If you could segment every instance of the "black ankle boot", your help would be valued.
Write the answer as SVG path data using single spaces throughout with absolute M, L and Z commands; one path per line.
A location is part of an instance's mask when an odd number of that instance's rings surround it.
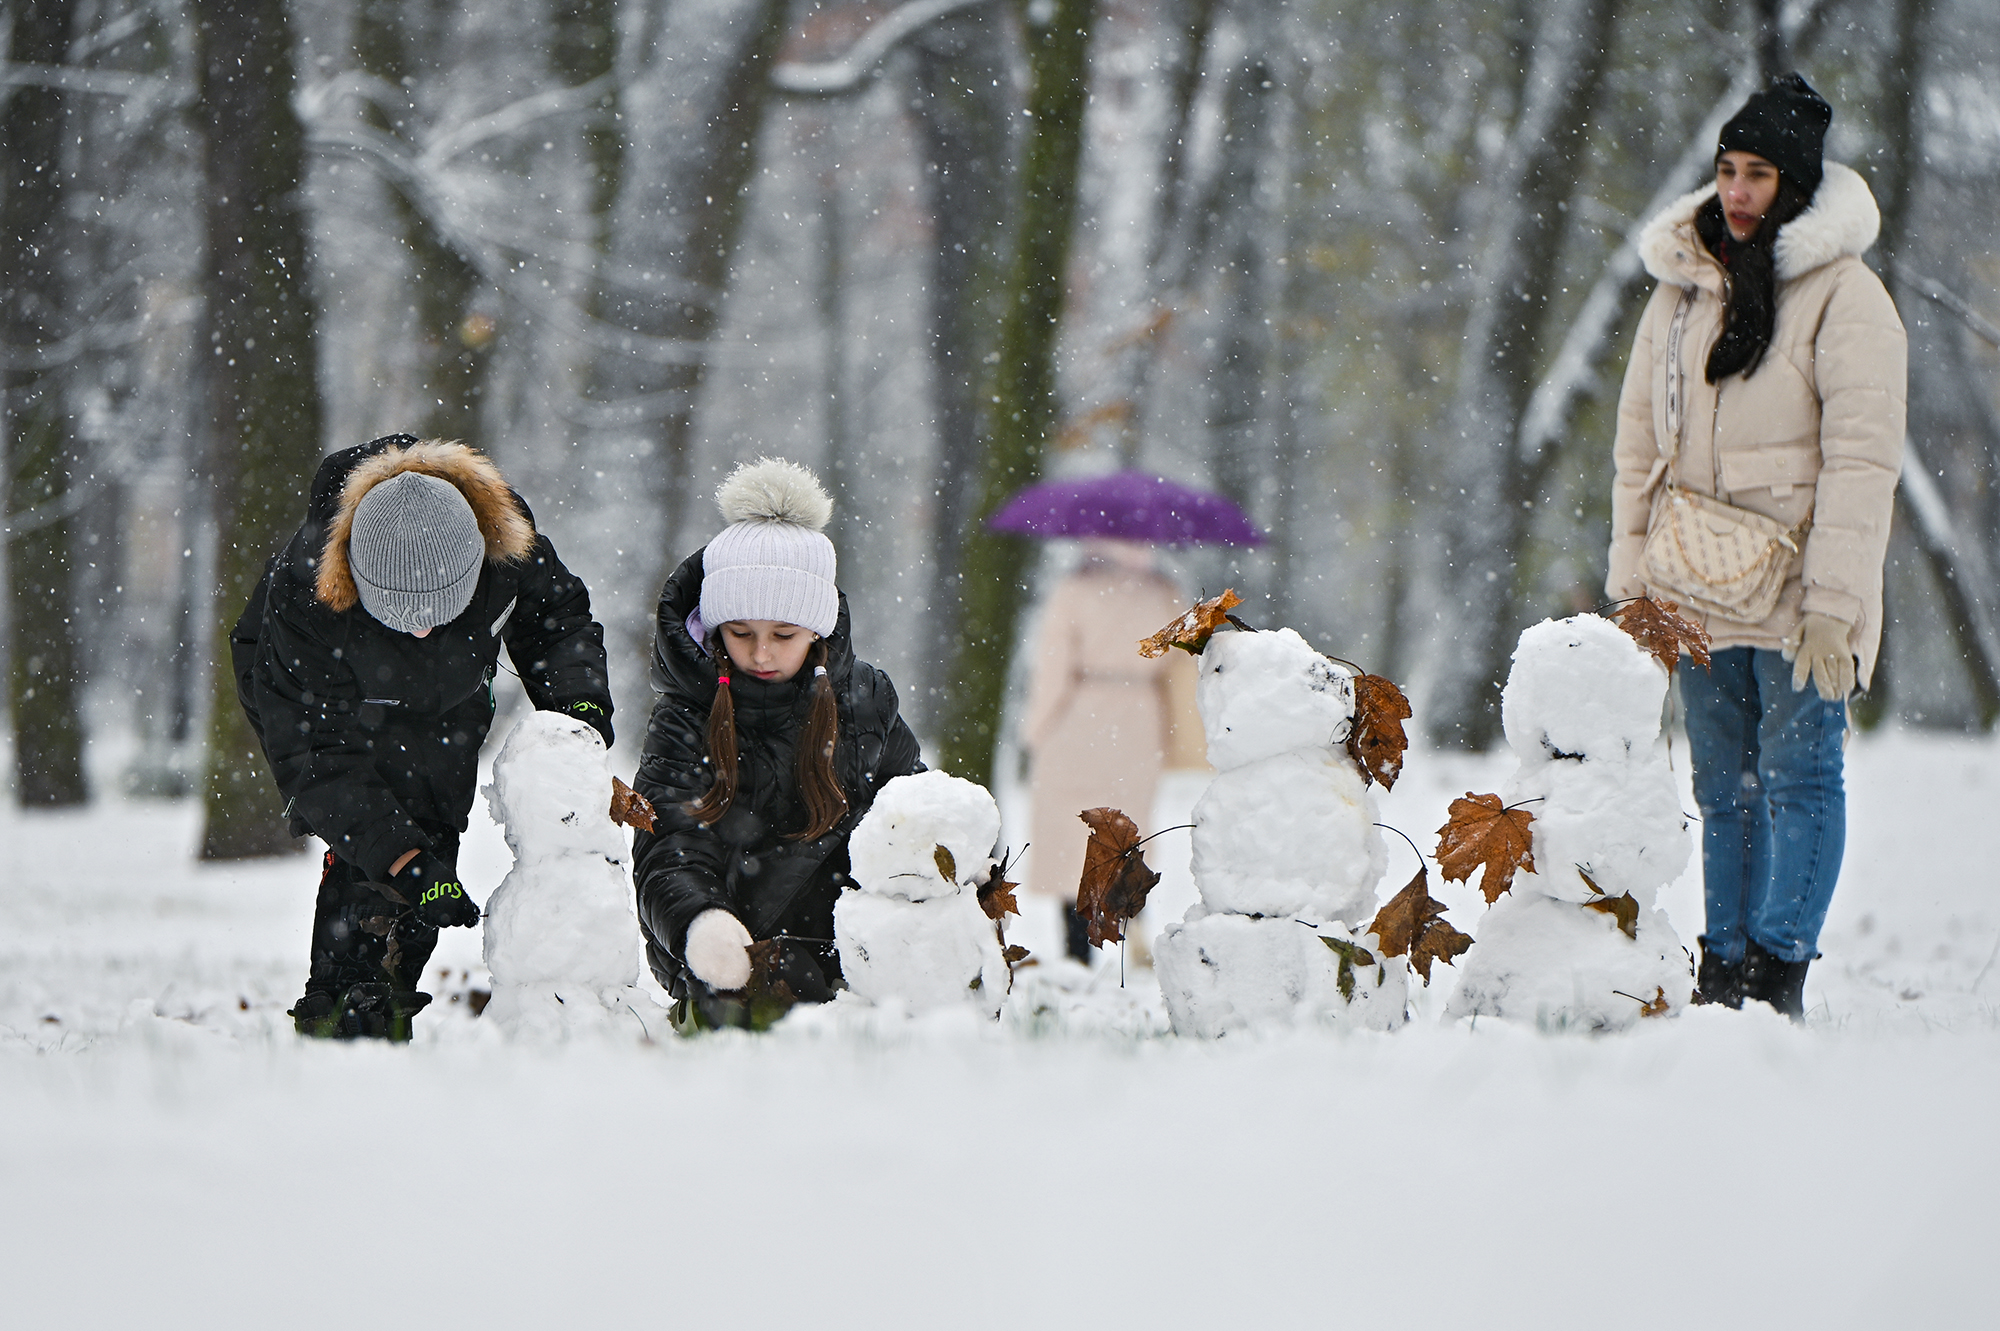
M 1697 975 L 1697 985 L 1690 1002 L 1697 1005 L 1717 1004 L 1733 1009 L 1740 1009 L 1745 995 L 1742 963 L 1728 963 L 1712 951 L 1712 945 L 1706 937 L 1697 939 L 1701 952 Z
M 1752 940 L 1747 943 L 1742 972 L 1741 993 L 1743 998 L 1764 1002 L 1795 1022 L 1804 1022 L 1803 988 L 1812 958 L 1794 962 L 1782 960 Z
M 1063 902 L 1067 955 L 1087 966 L 1092 964 L 1093 956 L 1088 934 L 1087 921 L 1072 902 Z

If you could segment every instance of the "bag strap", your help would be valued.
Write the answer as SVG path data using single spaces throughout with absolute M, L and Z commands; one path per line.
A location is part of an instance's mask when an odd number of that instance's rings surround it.
M 1676 465 L 1686 426 L 1685 414 L 1684 371 L 1682 360 L 1682 343 L 1689 313 L 1694 302 L 1695 288 L 1688 286 L 1682 288 L 1669 328 L 1666 355 L 1667 398 L 1665 415 L 1670 444 L 1661 450 L 1666 462 L 1666 477 L 1670 488 L 1678 488 Z

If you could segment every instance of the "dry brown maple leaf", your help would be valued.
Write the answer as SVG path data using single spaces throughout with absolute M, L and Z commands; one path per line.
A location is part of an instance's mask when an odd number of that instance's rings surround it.
M 1484 867 L 1479 887 L 1489 905 L 1510 888 L 1517 868 L 1534 872 L 1531 826 L 1533 815 L 1524 808 L 1507 808 L 1498 795 L 1470 793 L 1451 802 L 1447 824 L 1439 829 L 1439 844 L 1435 857 L 1446 881 L 1469 881 L 1472 872 Z
M 1578 866 L 1579 876 L 1595 896 L 1590 900 L 1580 904 L 1585 908 L 1611 915 L 1628 938 L 1636 939 L 1639 905 L 1629 892 L 1614 897 L 1606 894 L 1588 873 Z
M 1658 601 L 1642 596 L 1615 609 L 1606 616 L 1621 627 L 1643 648 L 1654 655 L 1672 675 L 1683 647 L 1696 662 L 1706 668 L 1710 663 L 1709 636 L 1701 626 L 1679 615 L 1677 602 Z
M 1160 877 L 1144 862 L 1137 825 L 1124 813 L 1106 806 L 1083 811 L 1078 815 L 1090 828 L 1076 907 L 1085 920 L 1091 946 L 1122 940 L 1122 922 L 1137 915 Z
M 1653 1001 L 1642 1003 L 1640 1011 L 1642 1017 L 1654 1017 L 1670 1014 L 1671 1006 L 1666 997 L 1662 986 L 1656 986 L 1656 995 Z
M 1197 602 L 1191 609 L 1139 644 L 1138 651 L 1141 656 L 1150 659 L 1163 655 L 1171 647 L 1178 647 L 1198 656 L 1214 632 L 1228 620 L 1228 612 L 1242 602 L 1232 589 L 1226 589 L 1220 596 Z
M 995 866 L 987 881 L 977 889 L 977 898 L 981 908 L 988 918 L 998 922 L 1007 914 L 1020 915 L 1019 907 L 1013 892 L 1017 884 L 1007 880 L 1003 876 L 1005 864 Z
M 1400 772 L 1408 740 L 1401 723 L 1412 716 L 1411 706 L 1398 686 L 1386 678 L 1364 673 L 1354 677 L 1355 708 L 1353 722 L 1346 744 L 1347 751 L 1361 768 L 1366 778 L 1379 782 L 1391 790 Z
M 613 776 L 610 816 L 614 823 L 653 832 L 655 826 L 655 810 L 649 801 L 620 779 Z
M 1383 906 L 1369 927 L 1387 956 L 1409 955 L 1409 964 L 1418 971 L 1425 985 L 1429 985 L 1431 964 L 1439 961 L 1449 964 L 1472 946 L 1472 939 L 1441 918 L 1445 906 L 1428 895 L 1428 866 L 1420 866 L 1418 873 L 1405 888 Z

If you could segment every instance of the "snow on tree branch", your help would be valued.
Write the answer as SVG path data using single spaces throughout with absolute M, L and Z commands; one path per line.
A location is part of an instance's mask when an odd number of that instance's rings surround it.
M 930 24 L 953 13 L 991 2 L 987 0 L 919 0 L 901 7 L 874 24 L 840 59 L 821 63 L 782 63 L 774 65 L 769 76 L 772 87 L 781 92 L 798 96 L 836 96 L 854 91 L 866 80 L 894 48 Z

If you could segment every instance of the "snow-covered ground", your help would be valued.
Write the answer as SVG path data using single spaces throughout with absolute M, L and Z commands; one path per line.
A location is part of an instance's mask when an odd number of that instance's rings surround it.
M 483 982 L 476 933 L 448 933 L 427 986 L 439 996 L 409 1048 L 299 1042 L 283 1014 L 301 986 L 316 862 L 197 867 L 193 807 L 109 801 L 81 814 L 0 814 L 0 1296 L 7 1325 L 36 1327 L 607 1326 L 1086 1326 L 1445 1325 L 1483 1328 L 1990 1326 L 1986 1273 L 2000 1188 L 2000 903 L 1980 832 L 2000 796 L 2000 742 L 1886 733 L 1850 749 L 1851 842 L 1801 1029 L 1765 1012 L 1697 1010 L 1614 1037 L 1553 1036 L 1495 1022 L 1439 1024 L 1453 972 L 1412 990 L 1418 1018 L 1402 1032 L 1202 1043 L 1165 1036 L 1147 970 L 1119 996 L 1114 958 L 1037 1022 L 815 1023 L 761 1037 L 672 1038 L 663 1020 L 571 1043 L 508 1042 L 452 998 Z M 1383 815 L 1429 850 L 1452 795 L 1498 789 L 1513 761 L 1413 753 Z M 510 862 L 497 830 L 480 821 L 460 865 L 482 899 Z M 1700 931 L 1697 870 L 1660 896 L 1684 939 Z M 1478 932 L 1478 893 L 1432 882 L 1459 927 Z M 1415 870 L 1392 836 L 1388 892 Z

